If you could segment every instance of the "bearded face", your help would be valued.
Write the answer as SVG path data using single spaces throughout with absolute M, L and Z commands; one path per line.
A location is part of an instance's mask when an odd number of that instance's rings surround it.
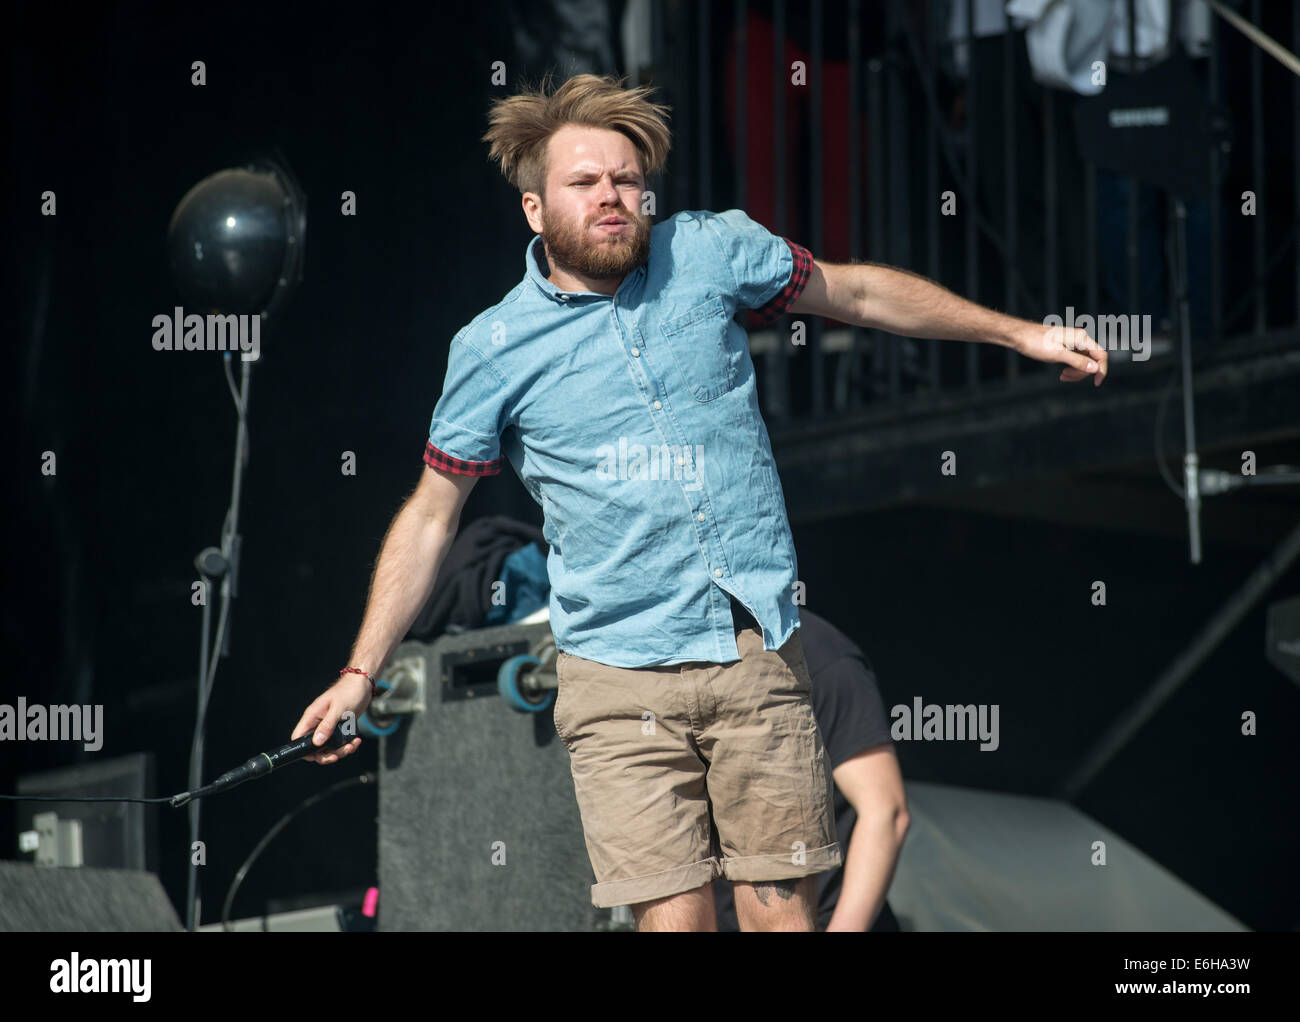
M 554 209 L 543 206 L 541 214 L 543 228 L 542 235 L 553 271 L 557 269 L 594 280 L 621 279 L 648 259 L 651 223 L 649 217 L 621 203 L 617 206 L 607 206 L 582 220 L 577 217 L 567 219 Z M 613 219 L 622 220 L 622 225 L 606 225 L 601 222 Z

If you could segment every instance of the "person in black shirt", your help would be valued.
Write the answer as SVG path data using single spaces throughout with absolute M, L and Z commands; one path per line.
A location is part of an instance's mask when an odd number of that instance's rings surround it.
M 844 856 L 844 864 L 817 877 L 817 931 L 896 931 L 900 929 L 885 899 L 909 822 L 903 783 L 875 673 L 863 652 L 845 635 L 820 616 L 800 608 L 800 633 L 811 679 L 813 711 L 833 770 L 837 838 Z M 721 877 L 713 882 L 718 932 L 739 931 L 731 882 Z

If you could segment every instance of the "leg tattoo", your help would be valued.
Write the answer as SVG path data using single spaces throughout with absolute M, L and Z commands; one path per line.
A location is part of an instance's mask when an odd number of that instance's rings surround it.
M 753 889 L 760 903 L 767 907 L 770 903 L 770 898 L 774 895 L 785 901 L 790 900 L 795 894 L 799 879 L 797 878 L 764 883 L 753 883 Z

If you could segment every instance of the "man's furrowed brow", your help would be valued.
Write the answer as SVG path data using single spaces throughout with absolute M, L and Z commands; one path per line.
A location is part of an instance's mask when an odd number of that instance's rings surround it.
M 586 177 L 597 177 L 601 175 L 603 169 L 590 166 L 573 169 L 567 175 L 567 180 L 574 180 Z M 613 172 L 613 176 L 639 179 L 639 172 L 635 167 L 627 166 Z

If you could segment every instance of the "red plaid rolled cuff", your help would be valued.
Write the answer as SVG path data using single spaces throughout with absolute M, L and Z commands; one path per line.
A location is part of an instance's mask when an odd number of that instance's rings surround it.
M 813 258 L 809 250 L 783 237 L 789 247 L 793 258 L 793 267 L 790 278 L 781 291 L 760 308 L 752 311 L 749 320 L 752 326 L 759 327 L 770 325 L 782 316 L 803 291 L 810 275 L 813 263 Z
M 459 475 L 478 476 L 488 476 L 498 474 L 502 469 L 504 459 L 500 458 L 488 462 L 468 461 L 456 458 L 438 449 L 430 442 L 426 442 L 423 460 L 425 464 L 433 468 Z

